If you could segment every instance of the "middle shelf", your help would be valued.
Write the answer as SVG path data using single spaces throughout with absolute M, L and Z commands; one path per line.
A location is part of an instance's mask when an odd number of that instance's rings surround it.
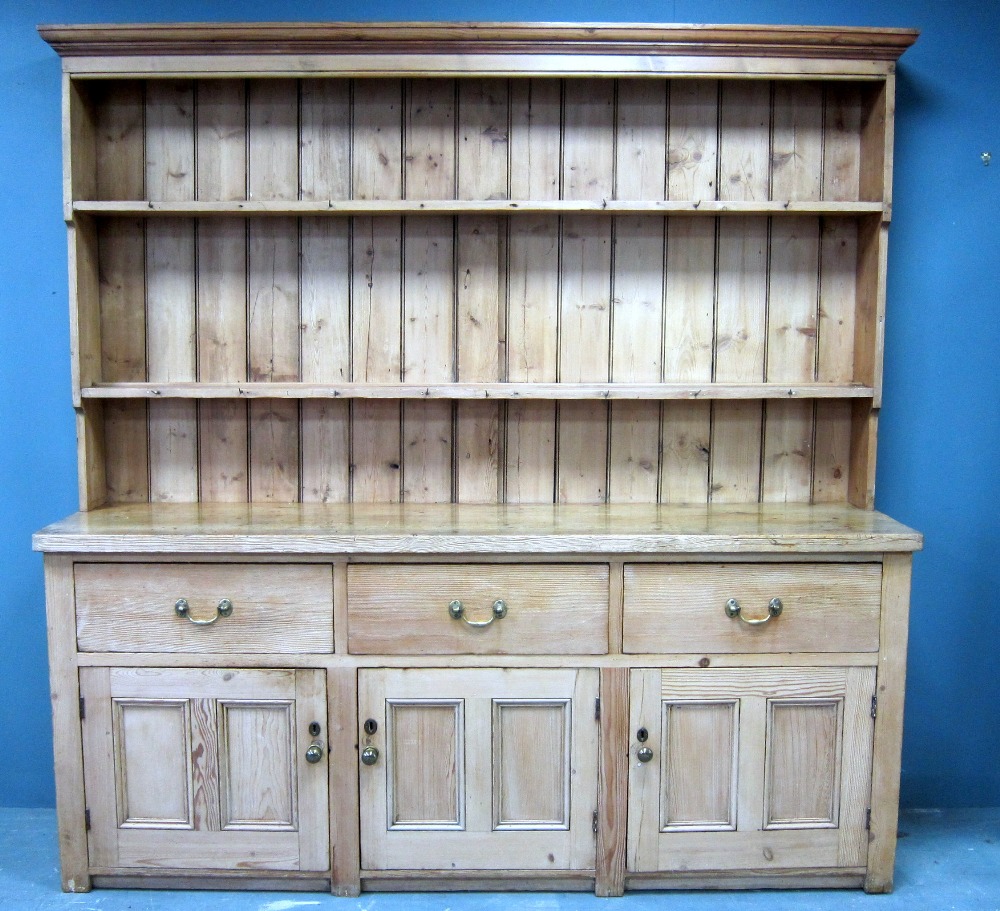
M 849 383 L 644 383 L 551 383 L 517 382 L 476 383 L 464 382 L 426 384 L 414 383 L 348 383 L 252 382 L 242 383 L 194 382 L 159 383 L 145 382 L 116 382 L 86 387 L 80 391 L 83 399 L 437 399 L 460 400 L 480 399 L 509 400 L 525 399 L 546 400 L 715 400 L 872 398 L 873 387 Z

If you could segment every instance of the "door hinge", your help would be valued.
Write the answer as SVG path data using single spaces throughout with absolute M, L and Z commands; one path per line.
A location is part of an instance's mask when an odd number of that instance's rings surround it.
M 91 828 L 91 813 L 88 807 L 85 811 L 85 830 L 90 832 Z
M 871 827 L 871 819 L 872 811 L 870 807 L 866 809 L 866 814 L 865 829 L 870 831 Z
M 81 696 L 79 699 L 79 717 L 82 722 L 86 716 L 85 707 L 85 698 Z
M 874 720 L 877 716 L 877 695 L 873 695 L 871 701 L 871 716 Z
M 601 701 L 599 696 L 595 700 L 595 721 L 600 721 L 601 717 Z
M 598 811 L 594 809 L 592 819 L 592 831 L 596 834 L 598 831 Z

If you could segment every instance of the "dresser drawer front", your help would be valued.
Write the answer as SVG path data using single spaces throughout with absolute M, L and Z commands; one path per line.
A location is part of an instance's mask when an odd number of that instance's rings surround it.
M 503 655 L 550 654 L 604 654 L 608 646 L 608 569 L 606 565 L 530 565 L 465 564 L 424 566 L 404 565 L 354 565 L 348 570 L 348 606 L 349 650 L 354 654 L 421 655 L 462 654 Z M 453 617 L 449 609 L 451 602 L 462 602 L 462 618 Z M 507 607 L 503 618 L 494 616 L 493 606 L 499 599 Z
M 648 565 L 636 564 L 625 566 L 623 643 L 625 653 L 877 652 L 879 643 L 881 568 L 879 564 L 706 564 Z M 732 598 L 739 606 L 739 614 L 731 617 L 725 608 Z M 773 599 L 780 600 L 780 613 L 772 616 L 769 607 Z
M 333 651 L 333 601 L 332 568 L 328 565 L 197 564 L 116 564 L 82 563 L 75 566 L 75 582 L 78 646 L 84 652 L 280 653 L 328 653 Z M 187 601 L 187 616 L 181 616 L 176 609 L 178 600 Z M 227 617 L 218 608 L 228 600 L 233 610 Z

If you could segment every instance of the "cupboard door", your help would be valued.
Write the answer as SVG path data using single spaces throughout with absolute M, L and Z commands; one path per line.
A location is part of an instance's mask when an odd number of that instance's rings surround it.
M 362 869 L 370 870 L 591 870 L 595 863 L 594 815 L 597 804 L 598 724 L 595 713 L 598 684 L 598 670 L 372 670 L 359 670 L 359 716 L 362 756 L 360 789 Z
M 92 868 L 144 868 L 188 870 L 282 870 L 323 872 L 329 868 L 329 824 L 325 721 L 327 716 L 325 674 L 316 670 L 242 670 L 154 668 L 81 668 L 81 692 L 85 701 L 84 740 L 85 785 L 90 819 L 89 855 Z M 309 732 L 313 721 L 321 725 L 319 736 Z
M 875 682 L 875 668 L 830 668 L 686 670 L 632 670 L 631 677 L 628 867 L 630 872 L 756 870 L 862 867 L 867 861 L 866 814 L 870 789 L 873 724 L 870 711 Z

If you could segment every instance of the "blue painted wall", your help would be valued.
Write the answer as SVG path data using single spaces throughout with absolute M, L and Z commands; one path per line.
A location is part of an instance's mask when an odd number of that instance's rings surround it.
M 610 0 L 578 0 L 571 8 L 530 0 L 396 0 L 283 3 L 260 0 L 147 0 L 143 3 L 88 0 L 25 0 L 3 3 L 0 18 L 0 334 L 0 684 L 0 806 L 44 806 L 53 804 L 41 557 L 30 552 L 30 533 L 74 510 L 76 495 L 74 425 L 70 399 L 64 230 L 61 221 L 59 61 L 34 32 L 38 22 L 381 19 L 447 19 L 612 21 L 625 15 L 633 21 L 917 26 L 923 35 L 903 59 L 899 71 L 895 205 L 890 258 L 885 389 L 878 471 L 877 508 L 924 532 L 928 543 L 915 564 L 901 801 L 908 806 L 1000 806 L 1000 702 L 995 691 L 1000 624 L 998 512 L 1000 508 L 1000 343 L 1000 156 L 999 3 L 951 0 L 827 0 L 815 4 L 792 0 L 635 0 L 625 8 Z M 989 168 L 979 158 L 986 149 L 995 155 Z

